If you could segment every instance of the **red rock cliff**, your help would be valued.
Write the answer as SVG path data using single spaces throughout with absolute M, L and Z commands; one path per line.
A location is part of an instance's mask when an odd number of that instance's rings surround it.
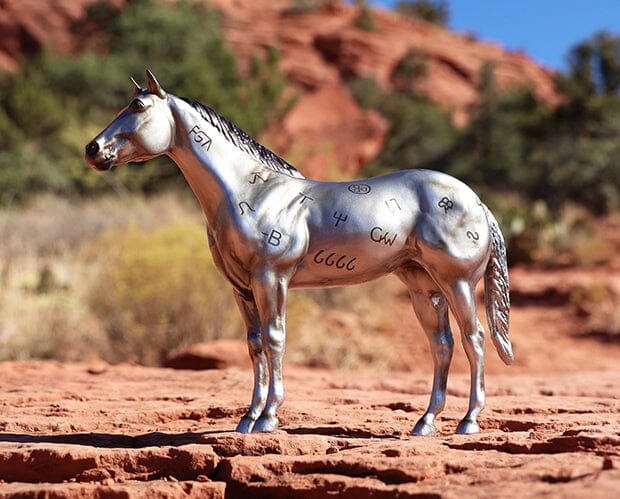
M 347 5 L 328 6 L 303 13 L 291 13 L 289 0 L 212 0 L 211 4 L 222 13 L 226 41 L 240 59 L 242 68 L 246 67 L 251 56 L 270 46 L 278 47 L 282 54 L 281 65 L 298 97 L 296 104 L 280 123 L 274 125 L 263 134 L 262 140 L 295 163 L 309 176 L 325 179 L 352 176 L 381 150 L 388 125 L 378 114 L 360 109 L 349 94 L 346 82 L 355 77 L 373 77 L 385 89 L 393 86 L 393 69 L 411 49 L 425 62 L 426 70 L 416 84 L 416 89 L 452 112 L 455 124 L 466 124 L 468 109 L 477 99 L 477 81 L 482 64 L 493 62 L 497 83 L 504 88 L 529 84 L 539 98 L 551 105 L 558 104 L 560 97 L 554 88 L 552 71 L 539 65 L 522 53 L 508 51 L 495 44 L 480 42 L 465 34 L 459 34 L 429 23 L 405 18 L 393 12 L 373 9 L 374 31 L 369 33 L 353 26 L 357 8 Z M 78 42 L 71 37 L 69 27 L 95 0 L 3 0 L 0 4 L 0 68 L 15 69 L 19 55 L 48 44 L 65 53 L 79 52 Z M 125 0 L 109 0 L 122 6 Z

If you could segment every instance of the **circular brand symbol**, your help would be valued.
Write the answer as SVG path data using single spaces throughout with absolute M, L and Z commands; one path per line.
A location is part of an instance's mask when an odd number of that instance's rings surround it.
M 367 194 L 371 191 L 371 187 L 369 185 L 365 184 L 352 184 L 348 186 L 348 190 L 352 193 L 357 194 Z

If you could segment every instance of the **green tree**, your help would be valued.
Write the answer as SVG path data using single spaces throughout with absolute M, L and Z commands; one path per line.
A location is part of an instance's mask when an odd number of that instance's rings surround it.
M 394 68 L 390 76 L 391 81 L 396 90 L 406 92 L 413 91 L 415 83 L 427 75 L 428 71 L 428 66 L 427 57 L 412 47 L 399 61 Z
M 354 26 L 364 31 L 369 32 L 374 32 L 376 28 L 374 20 L 371 9 L 368 5 L 367 0 L 356 0 L 355 3 L 357 8 L 357 12 L 356 16 L 354 20 Z
M 294 97 L 286 100 L 281 97 L 288 82 L 278 67 L 281 56 L 279 50 L 273 47 L 269 47 L 264 54 L 255 53 L 251 60 L 250 74 L 239 93 L 238 100 L 241 105 L 237 108 L 242 110 L 243 116 L 239 118 L 238 123 L 243 123 L 243 128 L 251 135 L 258 133 L 270 123 L 276 120 L 288 111 L 294 102 Z
M 620 36 L 615 36 L 608 32 L 603 31 L 580 43 L 571 50 L 568 57 L 569 66 L 568 81 L 587 95 L 591 96 L 604 94 L 618 96 L 620 89 Z
M 620 37 L 607 32 L 601 32 L 576 45 L 568 54 L 569 69 L 567 73 L 558 76 L 558 85 L 567 97 L 566 102 L 556 110 L 549 142 L 544 150 L 540 150 L 535 158 L 540 167 L 549 171 L 552 192 L 559 203 L 569 199 L 582 203 L 599 214 L 620 207 L 620 165 L 618 159 L 620 139 Z
M 397 2 L 395 9 L 398 12 L 406 16 L 424 20 L 430 22 L 443 26 L 447 25 L 449 18 L 449 10 L 447 0 L 410 0 Z
M 453 147 L 456 136 L 455 130 L 450 121 L 450 116 L 429 100 L 414 93 L 408 87 L 402 91 L 382 92 L 373 80 L 361 79 L 352 83 L 351 90 L 354 96 L 363 107 L 375 109 L 388 119 L 390 124 L 386 142 L 379 156 L 366 167 L 364 173 L 369 175 L 405 168 L 436 168 L 443 158 Z
M 0 188 L 3 192 L 2 199 L 13 201 L 46 186 L 62 192 L 90 192 L 108 188 L 120 182 L 130 189 L 148 191 L 158 188 L 164 181 L 180 179 L 177 169 L 165 158 L 149 161 L 138 169 L 119 169 L 104 176 L 94 174 L 84 166 L 83 146 L 115 112 L 130 100 L 132 91 L 128 78 L 132 74 L 140 81 L 146 67 L 151 69 L 166 88 L 181 96 L 187 96 L 209 105 L 234 121 L 252 135 L 256 134 L 287 108 L 279 97 L 287 81 L 278 68 L 279 55 L 269 50 L 262 58 L 257 55 L 248 78 L 241 77 L 234 55 L 224 44 L 218 14 L 206 4 L 182 0 L 174 5 L 150 0 L 134 0 L 121 10 L 104 1 L 92 5 L 83 21 L 73 27 L 83 41 L 86 51 L 78 57 L 65 57 L 46 50 L 22 63 L 19 72 L 13 75 L 0 75 L 0 141 L 4 155 L 0 165 Z M 35 162 L 26 168 L 8 170 L 12 158 L 31 158 Z

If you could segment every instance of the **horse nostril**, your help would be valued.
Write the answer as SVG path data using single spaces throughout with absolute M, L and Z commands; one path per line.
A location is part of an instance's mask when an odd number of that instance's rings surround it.
M 95 141 L 93 141 L 88 144 L 87 144 L 85 148 L 86 154 L 90 157 L 92 157 L 96 155 L 99 151 L 99 144 Z

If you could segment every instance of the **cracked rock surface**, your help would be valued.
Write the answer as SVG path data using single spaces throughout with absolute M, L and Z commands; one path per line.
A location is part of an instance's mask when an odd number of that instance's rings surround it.
M 409 431 L 426 406 L 430 388 L 430 376 L 410 373 L 391 373 L 389 378 L 375 373 L 346 373 L 289 366 L 286 373 L 287 401 L 281 410 L 282 429 L 272 434 L 239 435 L 231 431 L 245 409 L 251 382 L 251 372 L 240 368 L 206 371 L 183 371 L 122 365 L 116 366 L 27 361 L 0 363 L 1 416 L 0 421 L 0 497 L 269 497 L 407 498 L 412 497 L 615 497 L 620 491 L 620 394 L 617 370 L 533 375 L 487 375 L 488 404 L 480 419 L 482 433 L 470 437 L 452 434 L 467 405 L 468 376 L 452 374 L 446 411 L 439 417 L 437 437 L 411 437 Z

